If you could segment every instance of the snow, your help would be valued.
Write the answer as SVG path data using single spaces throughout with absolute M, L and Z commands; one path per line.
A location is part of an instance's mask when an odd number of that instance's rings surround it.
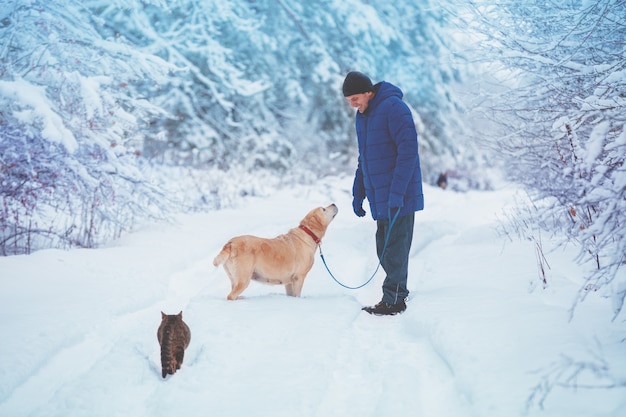
M 344 27 L 350 33 L 354 39 L 359 39 L 362 41 L 370 42 L 373 34 L 371 29 L 375 27 L 376 35 L 381 43 L 386 45 L 396 38 L 393 31 L 381 20 L 379 15 L 375 9 L 370 5 L 357 2 L 350 2 L 336 5 L 339 13 L 346 13 L 346 21 Z
M 611 303 L 591 292 L 570 320 L 570 309 L 583 279 L 571 259 L 576 250 L 551 250 L 547 288 L 531 284 L 538 280 L 534 246 L 529 242 L 509 241 L 495 233 L 502 208 L 513 202 L 514 190 L 458 193 L 426 187 L 426 210 L 416 215 L 415 236 L 411 254 L 408 310 L 396 317 L 374 317 L 359 309 L 379 300 L 383 271 L 363 290 L 350 291 L 334 283 L 318 258 L 305 283 L 301 299 L 285 296 L 282 288 L 252 283 L 239 300 L 226 301 L 230 285 L 222 268 L 213 268 L 212 259 L 228 238 L 244 233 L 272 237 L 297 225 L 301 217 L 312 208 L 334 202 L 341 208 L 323 240 L 324 256 L 334 275 L 348 285 L 359 285 L 376 269 L 373 220 L 352 215 L 350 200 L 351 178 L 338 178 L 307 187 L 297 186 L 268 197 L 248 199 L 236 208 L 179 217 L 175 224 L 154 224 L 98 250 L 43 250 L 26 256 L 0 257 L 0 353 L 4 363 L 0 373 L 0 416 L 288 416 L 547 416 L 626 416 L 626 388 L 584 389 L 611 384 L 610 374 L 624 375 L 624 317 L 611 321 Z M 193 335 L 182 368 L 174 375 L 161 379 L 157 333 L 161 311 L 171 314 L 181 312 Z M 571 380 L 565 366 L 573 362 L 590 364 Z M 592 372 L 593 366 L 607 362 L 612 372 Z M 570 382 L 577 390 L 559 386 Z
M 27 125 L 34 124 L 41 124 L 41 137 L 45 139 L 63 144 L 69 152 L 74 152 L 78 149 L 78 145 L 72 132 L 65 127 L 62 118 L 52 110 L 52 106 L 45 93 L 46 87 L 34 85 L 21 78 L 14 81 L 8 81 L 0 80 L 0 97 L 10 98 L 10 102 L 17 103 L 18 110 L 14 110 L 14 115 L 22 122 Z

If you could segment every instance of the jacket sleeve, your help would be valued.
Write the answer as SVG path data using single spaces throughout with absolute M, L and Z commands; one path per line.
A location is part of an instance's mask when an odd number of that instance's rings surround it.
M 391 105 L 388 129 L 391 137 L 395 143 L 397 151 L 397 157 L 390 188 L 389 199 L 389 208 L 403 206 L 404 198 L 410 181 L 419 159 L 418 154 L 418 148 L 417 133 L 411 112 L 408 107 L 402 100 L 398 99 Z

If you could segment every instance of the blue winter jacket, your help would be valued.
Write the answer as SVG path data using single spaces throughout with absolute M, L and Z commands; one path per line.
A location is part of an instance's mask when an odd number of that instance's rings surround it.
M 367 197 L 374 220 L 387 219 L 391 209 L 400 208 L 400 217 L 424 209 L 420 162 L 419 160 L 417 134 L 412 115 L 407 105 L 402 101 L 403 93 L 398 87 L 384 81 L 374 86 L 375 95 L 364 113 L 356 112 L 356 130 L 358 142 L 359 156 L 353 187 L 353 195 L 356 200 L 361 202 Z

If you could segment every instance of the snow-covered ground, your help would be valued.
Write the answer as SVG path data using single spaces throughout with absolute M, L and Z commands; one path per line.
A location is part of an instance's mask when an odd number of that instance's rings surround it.
M 574 252 L 558 250 L 550 254 L 547 289 L 539 287 L 535 247 L 529 242 L 510 242 L 494 233 L 503 206 L 511 202 L 512 191 L 454 193 L 426 187 L 426 210 L 417 214 L 410 268 L 408 311 L 397 317 L 374 317 L 360 311 L 361 306 L 378 302 L 383 271 L 363 290 L 347 290 L 334 283 L 318 258 L 304 285 L 303 298 L 286 297 L 282 288 L 252 283 L 240 300 L 228 302 L 229 282 L 223 270 L 214 268 L 211 261 L 227 239 L 240 233 L 271 237 L 293 228 L 310 208 L 334 202 L 341 208 L 323 240 L 324 255 L 335 276 L 351 285 L 361 284 L 375 270 L 374 223 L 369 216 L 361 219 L 352 215 L 349 192 L 351 179 L 345 178 L 245 201 L 239 208 L 181 217 L 176 224 L 150 226 L 99 250 L 43 250 L 28 256 L 0 257 L 0 417 L 87 416 L 221 416 L 358 417 L 371 416 L 478 417 L 551 416 L 626 416 L 626 388 L 585 388 L 589 386 L 620 385 L 611 375 L 626 375 L 625 325 L 622 317 L 610 322 L 611 304 L 592 293 L 569 321 L 569 311 L 580 281 L 580 271 L 570 262 Z M 171 314 L 181 311 L 193 335 L 181 370 L 165 379 L 160 376 L 159 346 L 156 337 L 161 311 Z M 574 380 L 567 380 L 579 362 L 584 364 Z M 562 384 L 579 385 L 577 390 L 563 388 Z M 552 386 L 541 408 L 538 403 Z

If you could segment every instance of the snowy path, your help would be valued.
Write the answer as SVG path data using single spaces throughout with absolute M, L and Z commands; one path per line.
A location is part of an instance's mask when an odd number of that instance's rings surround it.
M 353 325 L 342 337 L 334 369 L 332 381 L 317 412 L 317 416 L 343 416 L 352 415 L 359 416 L 398 415 L 410 410 L 418 415 L 460 415 L 460 402 L 453 385 L 453 371 L 435 351 L 424 334 L 419 334 L 419 327 L 406 313 L 402 318 L 379 318 L 361 315 L 355 321 Z M 443 403 L 440 398 L 448 398 Z
M 428 188 L 428 211 L 418 214 L 411 258 L 410 300 L 405 314 L 395 317 L 372 317 L 360 311 L 361 306 L 379 301 L 382 272 L 364 290 L 346 290 L 333 283 L 318 258 L 305 284 L 302 298 L 286 298 L 282 288 L 251 284 L 239 301 L 227 302 L 229 283 L 222 269 L 213 268 L 211 261 L 228 237 L 245 233 L 271 237 L 294 226 L 311 207 L 336 201 L 341 209 L 324 240 L 324 254 L 335 275 L 352 286 L 369 276 L 377 266 L 373 254 L 374 221 L 353 217 L 345 182 L 299 191 L 284 192 L 276 198 L 251 200 L 242 208 L 182 217 L 179 224 L 152 226 L 99 250 L 42 251 L 29 256 L 0 258 L 1 356 L 5 364 L 0 371 L 0 416 L 22 417 L 127 416 L 250 416 L 351 417 L 411 415 L 444 417 L 455 416 L 523 416 L 529 394 L 539 377 L 531 371 L 546 367 L 563 352 L 584 355 L 596 337 L 609 342 L 623 332 L 624 323 L 610 323 L 602 317 L 603 302 L 589 300 L 591 315 L 567 324 L 567 311 L 575 285 L 560 272 L 551 278 L 559 290 L 529 293 L 527 288 L 536 275 L 533 248 L 523 243 L 505 244 L 493 233 L 494 218 L 509 193 L 479 193 L 457 194 Z M 558 392 L 540 416 L 613 416 L 626 410 L 622 390 L 605 391 Z M 181 310 L 193 334 L 181 371 L 162 380 L 156 334 L 161 311 L 172 314 Z M 620 355 L 620 343 L 606 346 L 606 356 Z

